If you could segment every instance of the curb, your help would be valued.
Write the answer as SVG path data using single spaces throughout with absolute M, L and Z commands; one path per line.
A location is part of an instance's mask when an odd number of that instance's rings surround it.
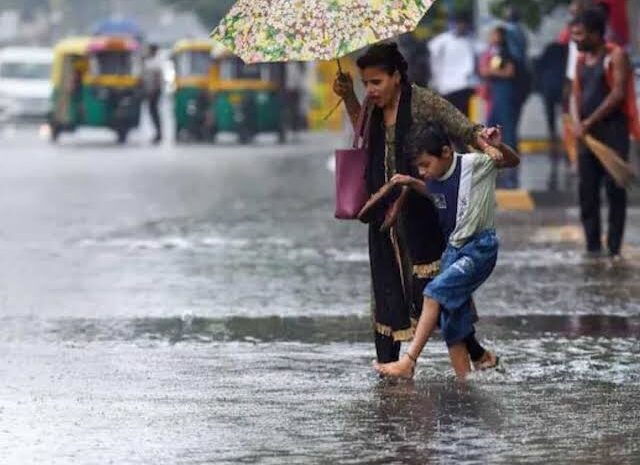
M 538 191 L 516 190 L 503 190 L 499 189 L 495 191 L 499 211 L 506 211 L 533 212 L 536 208 L 557 207 L 579 207 L 578 192 L 565 190 L 561 191 Z M 640 205 L 640 189 L 628 190 L 628 206 L 636 207 Z M 602 207 L 607 205 L 604 193 Z

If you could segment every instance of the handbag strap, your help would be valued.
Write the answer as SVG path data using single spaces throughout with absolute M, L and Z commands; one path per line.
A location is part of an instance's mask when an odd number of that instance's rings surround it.
M 354 149 L 363 148 L 367 148 L 368 144 L 368 135 L 370 127 L 371 120 L 369 108 L 369 101 L 367 96 L 362 104 L 360 112 L 358 118 L 354 134 L 353 147 Z

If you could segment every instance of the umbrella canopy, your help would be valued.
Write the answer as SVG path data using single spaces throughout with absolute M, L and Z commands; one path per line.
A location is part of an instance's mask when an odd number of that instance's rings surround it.
M 414 30 L 435 0 L 239 0 L 212 33 L 212 37 L 248 63 L 294 61 L 327 60 L 338 58 L 366 46 Z

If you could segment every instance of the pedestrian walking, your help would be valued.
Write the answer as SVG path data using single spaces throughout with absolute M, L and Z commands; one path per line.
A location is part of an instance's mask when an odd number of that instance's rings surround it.
M 369 253 L 372 282 L 372 309 L 377 359 L 380 363 L 398 360 L 402 341 L 408 341 L 413 337 L 415 324 L 421 307 L 416 305 L 415 288 L 420 289 L 438 274 L 441 255 L 444 247 L 444 240 L 438 224 L 437 212 L 429 199 L 412 194 L 400 211 L 398 219 L 390 229 L 384 229 L 385 215 L 381 214 L 369 219 Z M 412 85 L 407 76 L 408 65 L 394 42 L 372 46 L 357 62 L 367 93 L 368 99 L 373 105 L 369 132 L 366 136 L 369 142 L 369 160 L 367 174 L 367 188 L 370 195 L 377 193 L 395 174 L 416 174 L 407 150 L 408 134 L 412 126 L 420 126 L 429 121 L 438 121 L 454 135 L 466 143 L 481 148 L 488 146 L 483 136 L 483 127 L 472 123 L 454 107 L 432 90 Z M 361 106 L 354 92 L 352 77 L 347 74 L 339 74 L 334 84 L 334 91 L 343 99 L 355 129 Z M 468 342 L 475 361 L 479 361 L 486 353 L 472 336 Z M 423 297 L 418 293 L 420 305 Z
M 614 150 L 624 160 L 628 159 L 630 147 L 630 134 L 640 138 L 640 127 L 635 99 L 635 92 L 631 66 L 627 55 L 621 47 L 605 41 L 606 19 L 599 9 L 587 9 L 572 22 L 572 36 L 580 53 L 577 60 L 573 86 L 572 105 L 575 122 L 574 133 L 580 141 L 587 133 Z M 595 155 L 585 144 L 580 143 L 578 161 L 580 211 L 585 234 L 588 255 L 600 256 L 602 250 L 601 233 L 600 191 L 604 182 L 609 205 L 608 226 L 606 246 L 609 256 L 616 260 L 620 258 L 626 219 L 627 191 L 618 185 Z
M 532 89 L 532 77 L 528 54 L 528 50 L 529 46 L 525 28 L 522 24 L 519 11 L 515 6 L 509 6 L 506 11 L 504 27 L 505 31 L 505 41 L 514 63 L 515 69 L 515 93 L 514 97 L 515 107 L 515 124 L 516 138 L 518 138 L 520 122 L 524 107 Z M 517 148 L 517 139 L 516 143 L 513 147 Z
M 148 48 L 148 55 L 145 64 L 145 71 L 144 82 L 146 98 L 150 116 L 154 127 L 155 133 L 151 143 L 157 144 L 161 142 L 163 137 L 162 130 L 162 124 L 159 106 L 161 98 L 164 79 L 163 78 L 162 63 L 158 54 L 158 48 L 157 44 L 150 44 Z
M 516 101 L 516 65 L 506 41 L 506 31 L 504 27 L 497 25 L 490 34 L 489 60 L 483 60 L 480 70 L 480 74 L 487 82 L 491 99 L 491 106 L 487 122 L 489 126 L 501 126 L 505 143 L 513 148 L 517 146 L 516 126 L 518 105 Z M 516 189 L 519 185 L 519 169 L 515 167 L 500 174 L 498 181 L 498 187 L 508 189 Z
M 307 82 L 306 71 L 306 65 L 302 62 L 286 62 L 285 81 L 285 86 L 287 102 L 288 118 L 288 123 L 289 127 L 293 133 L 294 137 L 297 137 L 299 132 L 305 127 L 305 115 L 303 109 L 304 94 L 306 89 Z
M 475 51 L 473 37 L 471 33 L 471 16 L 467 13 L 459 13 L 454 16 L 454 29 L 438 35 L 429 42 L 430 67 L 432 71 L 431 87 L 439 93 L 465 115 L 469 116 L 470 110 L 469 106 L 477 84 Z
M 395 181 L 399 185 L 408 187 L 424 196 L 432 195 L 443 210 L 443 227 L 450 232 L 447 246 L 441 260 L 441 271 L 424 289 L 424 303 L 413 341 L 405 354 L 399 361 L 385 364 L 377 363 L 374 368 L 383 376 L 403 378 L 412 378 L 418 358 L 436 327 L 440 327 L 448 347 L 452 366 L 458 378 L 463 379 L 470 371 L 468 348 L 464 341 L 466 335 L 473 334 L 473 313 L 467 303 L 474 293 L 490 276 L 495 266 L 498 252 L 498 241 L 494 227 L 496 178 L 498 169 L 518 166 L 520 160 L 514 150 L 503 143 L 498 129 L 491 129 L 490 144 L 500 152 L 476 153 L 462 155 L 454 152 L 453 146 L 444 128 L 439 123 L 428 123 L 416 127 L 411 139 L 411 153 L 419 175 L 427 184 L 405 176 L 396 176 Z
M 551 165 L 549 181 L 549 189 L 556 190 L 558 181 L 558 164 L 560 157 L 559 141 L 557 128 L 558 110 L 562 105 L 567 54 L 567 45 L 554 41 L 546 46 L 541 55 L 534 61 L 535 79 L 537 90 L 542 98 L 544 104 L 550 147 L 549 154 Z

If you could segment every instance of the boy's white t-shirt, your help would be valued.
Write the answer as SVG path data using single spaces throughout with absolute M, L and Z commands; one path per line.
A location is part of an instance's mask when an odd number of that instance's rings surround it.
M 455 247 L 462 247 L 471 237 L 485 230 L 495 228 L 495 212 L 496 206 L 495 189 L 497 173 L 497 167 L 494 160 L 484 153 L 472 153 L 460 155 L 456 153 L 452 165 L 442 177 L 436 181 L 446 182 L 456 170 L 457 164 L 461 164 L 458 183 L 457 209 L 455 227 L 449 238 L 449 243 Z

